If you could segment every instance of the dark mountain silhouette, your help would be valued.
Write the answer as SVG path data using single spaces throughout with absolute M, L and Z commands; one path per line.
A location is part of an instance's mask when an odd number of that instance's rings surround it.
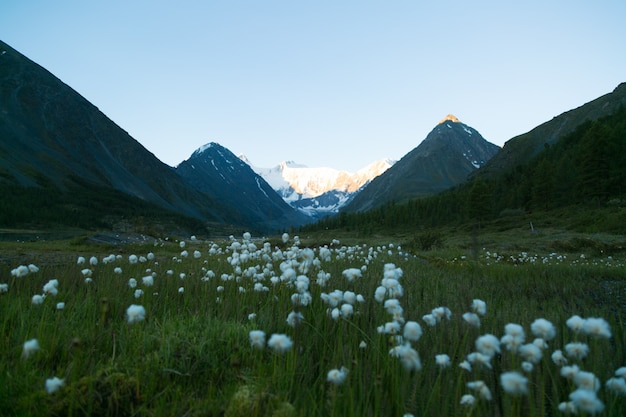
M 626 105 L 626 83 L 621 83 L 611 92 L 576 108 L 563 113 L 525 133 L 515 137 L 506 142 L 501 150 L 482 167 L 475 175 L 489 177 L 511 169 L 528 162 L 547 147 L 553 144 L 560 138 L 572 132 L 586 121 L 592 121 L 612 114 L 618 110 L 621 106 Z
M 476 130 L 460 122 L 450 114 L 436 126 L 419 145 L 368 185 L 343 209 L 347 212 L 359 212 L 378 207 L 390 201 L 399 202 L 413 198 L 423 197 L 441 192 L 465 181 L 469 174 L 485 164 L 500 148 L 496 145 L 486 141 Z
M 193 153 L 190 158 L 177 166 L 176 171 L 191 184 L 199 190 L 213 196 L 218 196 L 226 204 L 232 207 L 237 207 L 245 213 L 247 223 L 252 224 L 264 230 L 279 231 L 291 225 L 299 226 L 312 220 L 288 205 L 264 179 L 253 171 L 250 166 L 236 156 L 229 150 L 216 143 L 210 143 L 200 148 Z
M 127 212 L 130 200 L 141 205 L 143 210 L 151 204 L 172 212 L 204 221 L 220 223 L 232 223 L 249 226 L 241 212 L 244 208 L 226 206 L 221 199 L 200 192 L 191 186 L 170 167 L 163 163 L 88 101 L 49 72 L 0 41 L 0 188 L 17 199 L 24 195 L 49 195 L 54 197 L 41 202 L 29 200 L 19 202 L 37 214 L 35 204 L 44 204 L 38 209 L 56 214 L 55 223 L 73 224 L 73 213 L 98 208 L 104 216 L 109 209 L 123 216 L 142 214 Z M 106 203 L 95 203 L 85 200 L 102 198 L 106 194 Z M 19 213 L 14 212 L 13 219 L 19 219 Z

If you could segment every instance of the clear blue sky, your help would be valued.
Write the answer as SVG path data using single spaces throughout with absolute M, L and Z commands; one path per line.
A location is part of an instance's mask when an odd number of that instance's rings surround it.
M 626 79 L 626 0 L 453 1 L 378 1 L 308 0 L 263 1 L 57 0 L 45 1 L 3 0 L 0 9 L 0 38 L 78 91 L 165 163 L 173 166 L 188 158 L 195 149 L 214 140 L 237 154 L 244 153 L 256 166 L 271 167 L 286 159 L 313 167 L 324 166 L 354 171 L 380 158 L 399 159 L 415 147 L 446 114 L 452 113 L 498 146 L 561 113 L 609 92 Z

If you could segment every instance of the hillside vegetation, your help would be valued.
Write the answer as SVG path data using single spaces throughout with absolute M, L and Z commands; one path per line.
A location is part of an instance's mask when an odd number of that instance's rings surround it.
M 345 230 L 366 235 L 384 232 L 403 231 L 419 231 L 430 228 L 488 226 L 501 227 L 503 223 L 520 225 L 532 222 L 539 227 L 556 226 L 578 231 L 597 232 L 626 233 L 626 108 L 622 107 L 615 114 L 593 121 L 587 121 L 552 145 L 546 145 L 544 150 L 527 163 L 503 170 L 497 175 L 482 176 L 480 170 L 464 184 L 451 190 L 430 197 L 412 200 L 403 204 L 390 203 L 381 208 L 362 213 L 345 213 L 302 228 L 303 232 L 331 230 Z

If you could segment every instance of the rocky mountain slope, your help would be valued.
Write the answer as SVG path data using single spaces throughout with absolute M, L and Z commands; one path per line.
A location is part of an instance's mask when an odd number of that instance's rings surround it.
M 477 171 L 476 175 L 489 177 L 526 163 L 548 146 L 553 144 L 560 138 L 572 132 L 585 121 L 592 121 L 613 114 L 622 106 L 626 106 L 626 83 L 621 83 L 613 91 L 576 108 L 563 113 L 525 133 L 515 137 L 506 142 L 503 147 L 481 170 Z
M 238 207 L 245 215 L 248 223 L 263 224 L 265 229 L 277 231 L 283 230 L 288 225 L 299 225 L 312 221 L 287 204 L 262 177 L 257 174 L 244 162 L 227 149 L 216 143 L 210 143 L 201 147 L 193 153 L 189 159 L 179 164 L 176 168 L 176 172 L 199 190 L 209 195 L 220 196 L 221 201 L 232 207 Z
M 434 128 L 420 144 L 384 173 L 376 178 L 357 195 L 343 210 L 350 212 L 359 212 L 378 207 L 390 201 L 402 201 L 407 199 L 431 195 L 462 183 L 469 174 L 485 164 L 500 148 L 484 139 L 476 130 L 462 123 L 452 115 L 448 115 Z

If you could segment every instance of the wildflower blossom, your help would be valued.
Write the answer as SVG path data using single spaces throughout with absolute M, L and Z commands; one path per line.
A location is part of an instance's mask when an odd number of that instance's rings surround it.
M 40 347 L 37 339 L 33 339 L 26 341 L 23 345 L 22 358 L 26 359 L 32 355 L 34 353 L 40 349 Z
M 558 407 L 559 411 L 560 411 L 565 414 L 578 414 L 576 405 L 572 402 L 570 401 L 568 402 L 561 402 Z
M 481 380 L 476 380 L 478 381 L 472 381 L 467 383 L 467 387 L 477 392 L 481 398 L 488 401 L 492 400 L 492 396 L 491 392 L 485 383 Z
M 122 272 L 123 272 L 121 267 L 115 267 L 114 269 L 114 273 L 120 275 L 118 274 L 122 274 Z
M 42 304 L 44 299 L 42 295 L 36 294 L 37 295 L 33 295 L 31 299 L 31 303 L 34 305 L 38 305 Z
M 524 395 L 528 393 L 528 379 L 522 375 L 517 372 L 506 372 L 500 375 L 500 380 L 503 390 L 509 394 L 514 395 Z
M 476 339 L 475 344 L 477 351 L 481 353 L 486 356 L 493 357 L 496 353 L 500 353 L 500 343 L 499 339 L 495 336 L 491 334 L 486 334 L 481 336 Z
M 437 320 L 434 315 L 430 314 L 426 314 L 428 315 L 424 315 L 422 318 L 427 325 L 432 327 L 436 325 L 437 321 Z
M 91 256 L 93 257 L 90 257 L 89 264 L 92 266 L 97 266 L 98 264 L 98 260 L 95 256 Z
M 250 313 L 248 316 L 248 320 L 250 321 L 254 320 L 257 316 L 256 313 Z
M 626 379 L 626 367 L 621 367 L 615 371 L 615 375 L 619 377 L 624 378 Z
M 250 342 L 252 347 L 260 349 L 263 349 L 265 346 L 265 340 L 266 336 L 265 332 L 264 332 L 260 330 L 253 330 L 249 332 L 249 336 Z
M 599 380 L 593 373 L 584 371 L 579 371 L 574 377 L 574 382 L 577 387 L 583 389 L 592 390 L 597 392 L 600 388 L 601 384 Z
M 184 294 L 184 290 L 185 291 L 184 287 L 179 287 L 178 289 L 178 293 L 180 294 Z
M 481 323 L 480 324 L 480 319 L 477 314 L 468 312 L 467 312 L 462 315 L 463 320 L 473 327 L 479 328 Z
M 0 286 L 0 293 L 7 293 L 8 291 L 8 284 L 6 283 L 1 283 Z
M 473 395 L 469 394 L 466 394 L 462 396 L 460 401 L 460 405 L 468 407 L 471 407 L 475 405 L 476 399 Z
M 153 286 L 154 284 L 154 279 L 152 275 L 149 275 L 142 277 L 142 284 L 145 286 Z
M 581 316 L 575 315 L 571 317 L 566 321 L 567 328 L 568 327 L 569 328 L 576 333 L 577 333 L 581 332 L 584 326 L 585 320 L 580 317 Z
M 557 350 L 552 353 L 551 358 L 554 363 L 558 366 L 563 366 L 567 364 L 568 362 L 561 350 Z
M 135 278 L 130 278 L 128 281 L 128 286 L 132 289 L 133 289 L 137 287 L 137 282 Z
M 561 376 L 569 380 L 573 381 L 577 373 L 580 372 L 580 368 L 576 365 L 571 365 L 573 366 L 563 366 L 560 371 Z
M 78 256 L 77 261 L 77 265 L 81 265 L 85 263 L 86 261 L 84 257 L 82 256 Z
M 341 369 L 333 369 L 328 372 L 327 377 L 327 381 L 335 385 L 339 385 L 343 384 L 346 378 L 348 373 L 348 369 L 344 367 L 341 367 Z
M 553 324 L 547 320 L 542 318 L 538 318 L 531 325 L 531 330 L 534 335 L 543 339 L 547 341 L 552 340 L 556 335 L 556 330 Z
M 589 347 L 585 344 L 580 342 L 571 342 L 573 343 L 566 344 L 564 348 L 567 356 L 571 359 L 579 360 L 584 359 L 587 355 L 589 351 Z
M 141 289 L 136 289 L 134 292 L 134 298 L 140 298 L 144 293 L 145 292 Z
M 439 307 L 432 309 L 431 313 L 439 323 L 441 321 L 445 318 L 445 319 L 450 320 L 451 316 L 452 315 L 450 309 L 447 307 L 445 307 L 441 306 L 443 307 Z
M 542 358 L 542 353 L 541 349 L 531 342 L 527 344 L 523 345 L 519 348 L 518 352 L 523 359 L 531 363 L 535 364 L 539 362 Z
M 601 318 L 588 318 L 584 320 L 583 329 L 583 333 L 598 338 L 611 338 L 611 332 L 609 324 L 605 320 Z
M 144 320 L 146 312 L 144 307 L 140 305 L 136 305 L 132 304 L 127 308 L 126 312 L 127 318 L 127 322 L 130 324 L 139 322 Z
M 486 355 L 482 353 L 478 352 L 473 352 L 467 355 L 467 361 L 473 365 L 479 365 L 491 369 L 492 367 L 490 363 L 492 356 Z
M 138 259 L 137 255 L 133 254 L 130 254 L 128 258 L 130 264 L 137 264 L 138 260 Z
M 459 364 L 459 367 L 469 372 L 473 371 L 472 370 L 472 367 L 469 361 L 467 360 L 465 360 Z
M 362 273 L 360 269 L 354 268 L 350 268 L 343 271 L 342 274 L 349 282 L 352 282 L 357 279 L 362 277 Z
M 292 340 L 287 335 L 281 334 L 272 334 L 267 344 L 275 353 L 282 354 L 290 350 L 293 344 Z
M 481 315 L 485 315 L 486 313 L 486 304 L 483 300 L 477 299 L 472 300 L 472 304 L 471 308 L 474 313 Z
M 58 294 L 58 284 L 59 286 L 58 280 L 54 279 L 49 281 L 43 286 L 43 290 L 44 294 L 55 296 Z
M 531 373 L 533 371 L 534 367 L 533 363 L 527 361 L 523 361 L 521 364 L 521 367 L 523 371 L 527 373 Z
M 449 356 L 446 354 L 439 354 L 435 356 L 435 362 L 438 367 L 443 368 L 447 368 L 451 365 L 451 361 Z
M 390 355 L 399 358 L 403 367 L 408 371 L 417 371 L 422 369 L 422 365 L 417 351 L 410 346 L 409 342 L 403 345 L 399 345 L 395 347 L 390 350 Z
M 46 392 L 49 394 L 52 394 L 60 389 L 64 384 L 64 379 L 61 379 L 55 376 L 55 377 L 46 380 L 45 385 Z
M 619 395 L 626 396 L 626 380 L 622 378 L 618 378 L 614 377 L 607 380 L 606 385 L 607 389 L 615 394 Z
M 413 321 L 409 321 L 405 323 L 404 328 L 403 335 L 405 339 L 415 342 L 419 340 L 422 335 L 422 329 L 418 322 Z
M 304 316 L 299 312 L 291 311 L 293 312 L 290 312 L 286 320 L 287 324 L 292 327 L 296 327 L 303 319 L 304 321 Z
M 28 267 L 24 265 L 21 265 L 16 268 L 12 270 L 11 271 L 11 275 L 15 277 L 20 278 L 24 277 L 29 274 L 30 271 Z
M 347 318 L 352 316 L 354 313 L 354 309 L 353 305 L 349 304 L 342 304 L 340 310 L 341 310 L 341 314 L 342 316 Z
M 56 305 L 57 310 L 63 310 L 65 306 L 65 303 L 63 302 L 58 302 Z
M 604 405 L 598 398 L 595 391 L 586 389 L 578 389 L 572 393 L 568 396 L 578 411 L 581 411 L 585 413 L 594 414 L 601 413 L 604 409 Z

